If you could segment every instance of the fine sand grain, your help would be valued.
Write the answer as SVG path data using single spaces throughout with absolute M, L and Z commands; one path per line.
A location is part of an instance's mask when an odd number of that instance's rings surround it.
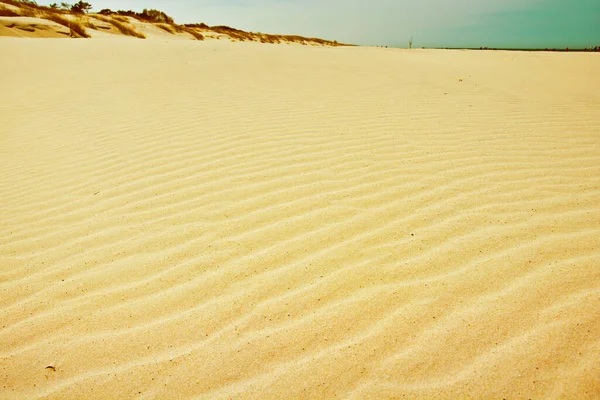
M 595 54 L 575 54 L 331 48 L 246 43 L 108 39 L 78 40 L 1 38 L 0 75 L 0 399 L 66 398 L 79 399 L 178 398 L 485 398 L 589 399 L 600 397 L 600 57 Z

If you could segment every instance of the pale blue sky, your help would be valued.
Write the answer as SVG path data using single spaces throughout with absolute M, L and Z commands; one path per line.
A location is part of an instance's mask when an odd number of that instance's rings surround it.
M 172 16 L 179 23 L 204 22 L 210 25 L 226 25 L 245 30 L 319 37 L 351 43 L 369 45 L 406 46 L 409 37 L 414 35 L 414 46 L 441 47 L 586 47 L 600 44 L 600 0 L 167 0 L 88 0 L 96 11 L 103 8 L 140 10 L 144 8 L 156 8 Z M 42 0 L 41 5 L 50 3 Z

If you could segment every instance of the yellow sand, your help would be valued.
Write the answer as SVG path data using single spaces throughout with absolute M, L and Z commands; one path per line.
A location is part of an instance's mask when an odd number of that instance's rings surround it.
M 600 397 L 600 58 L 595 54 L 324 48 L 289 45 L 150 40 L 33 40 L 1 38 L 0 171 L 0 399 L 66 398 L 79 399 L 178 398 L 442 398 L 539 398 L 582 399 Z
M 0 17 L 0 37 L 6 37 L 4 36 L 15 37 L 44 38 L 56 38 L 61 37 L 68 38 L 70 33 L 69 29 L 50 20 L 40 18 L 24 17 Z M 0 43 L 0 50 L 4 48 Z M 4 58 L 5 54 L 2 54 L 2 61 Z

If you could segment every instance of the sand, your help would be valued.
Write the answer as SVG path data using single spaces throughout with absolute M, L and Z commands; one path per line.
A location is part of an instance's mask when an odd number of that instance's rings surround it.
M 61 37 L 68 38 L 70 33 L 69 29 L 50 20 L 40 18 L 24 17 L 0 17 L 0 38 L 8 36 L 11 37 L 48 38 L 57 38 Z
M 210 41 L 17 39 L 1 37 L 0 170 L 0 399 L 255 398 L 486 398 L 600 398 L 600 57 L 592 54 L 331 48 Z
M 294 35 L 283 35 L 241 31 L 227 26 L 218 26 L 210 27 L 205 24 L 179 25 L 173 22 L 158 22 L 167 21 L 171 18 L 163 13 L 161 18 L 150 18 L 140 15 L 135 17 L 108 13 L 98 14 L 92 13 L 82 14 L 64 10 L 64 8 L 55 9 L 44 6 L 38 6 L 35 1 L 15 2 L 8 4 L 4 3 L 0 0 L 0 37 L 41 38 L 100 38 L 104 39 L 127 38 L 158 40 L 220 40 L 278 44 L 297 44 L 322 47 L 333 47 L 348 46 L 335 40 L 326 40 L 318 38 L 310 38 Z

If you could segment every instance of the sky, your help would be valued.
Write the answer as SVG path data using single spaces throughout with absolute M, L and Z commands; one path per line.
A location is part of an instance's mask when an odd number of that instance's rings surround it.
M 600 0 L 161 0 L 88 0 L 96 11 L 104 8 L 140 11 L 144 8 L 153 8 L 163 11 L 174 18 L 177 23 L 205 23 L 209 25 L 226 25 L 243 30 L 282 34 L 296 34 L 362 45 L 386 45 L 392 47 L 407 47 L 410 36 L 414 37 L 413 47 L 483 47 L 524 48 L 579 48 L 600 45 Z M 39 4 L 48 4 L 48 1 L 38 1 Z

